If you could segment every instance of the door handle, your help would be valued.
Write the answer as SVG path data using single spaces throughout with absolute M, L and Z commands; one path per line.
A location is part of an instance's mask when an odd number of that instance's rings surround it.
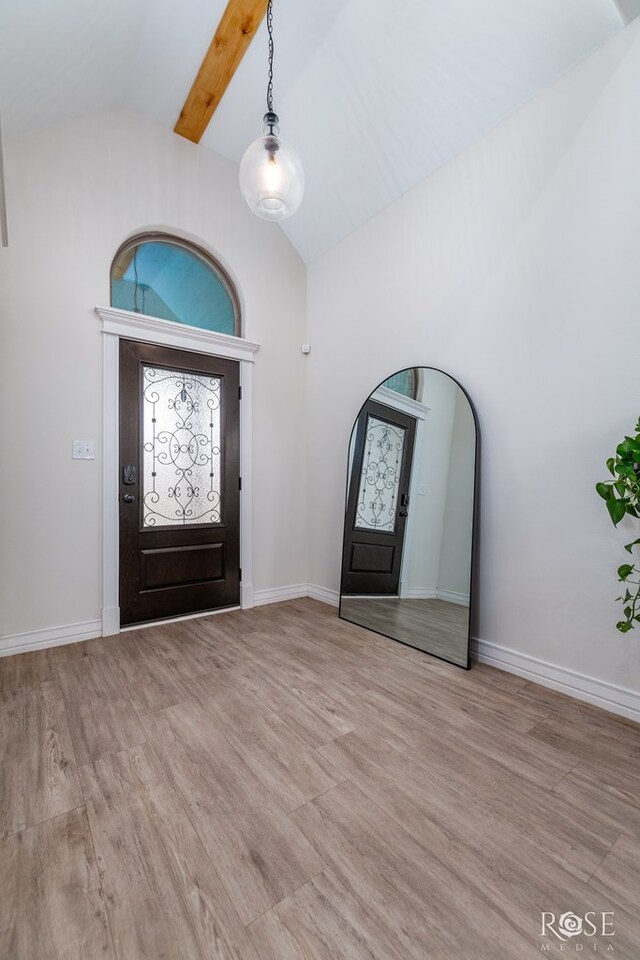
M 404 511 L 400 511 L 398 515 L 399 517 L 403 517 L 405 518 L 408 516 L 408 512 Z
M 134 465 L 127 465 L 122 468 L 122 475 L 123 473 L 122 481 L 124 485 L 132 485 L 136 483 L 136 469 Z
M 125 494 L 122 499 L 123 499 L 123 502 L 129 504 L 134 502 L 136 497 L 132 494 Z

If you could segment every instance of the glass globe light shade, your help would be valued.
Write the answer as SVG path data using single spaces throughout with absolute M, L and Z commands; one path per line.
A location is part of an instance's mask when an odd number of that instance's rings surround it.
M 239 178 L 242 195 L 253 213 L 262 219 L 274 221 L 286 219 L 294 214 L 300 206 L 304 192 L 304 173 L 300 159 L 292 146 L 270 131 L 266 136 L 259 138 L 249 145 L 241 160 Z

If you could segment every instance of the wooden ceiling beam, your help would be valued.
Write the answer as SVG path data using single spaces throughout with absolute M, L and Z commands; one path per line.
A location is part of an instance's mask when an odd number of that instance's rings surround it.
M 257 31 L 266 13 L 268 0 L 229 0 L 221 20 L 191 88 L 174 129 L 176 133 L 193 142 L 198 143 L 206 129 L 250 43 Z

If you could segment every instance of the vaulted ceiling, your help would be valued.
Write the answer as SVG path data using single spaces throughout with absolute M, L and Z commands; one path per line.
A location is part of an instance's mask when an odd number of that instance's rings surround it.
M 282 226 L 304 259 L 313 259 L 447 161 L 640 14 L 639 0 L 324 0 L 275 0 L 275 107 L 281 118 L 281 136 L 294 144 L 304 163 L 307 186 L 302 208 Z M 116 0 L 88 3 L 84 0 L 3 0 L 0 12 L 0 96 L 7 133 L 76 115 L 124 106 L 154 116 L 171 131 L 227 2 L 224 0 Z M 266 27 L 264 22 L 236 73 L 197 150 L 210 148 L 238 163 L 248 142 L 260 135 L 266 84 Z

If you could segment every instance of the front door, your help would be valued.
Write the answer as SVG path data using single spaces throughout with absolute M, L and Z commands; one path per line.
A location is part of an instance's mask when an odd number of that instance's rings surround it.
M 120 577 L 120 609 L 122 626 L 239 604 L 239 516 L 240 499 L 239 446 L 239 366 L 237 362 L 144 343 L 122 340 L 120 344 Z
M 397 595 L 398 591 L 409 499 L 409 487 L 415 435 L 415 419 L 370 399 L 363 407 L 356 424 L 350 475 L 343 555 L 341 593 L 353 595 Z

